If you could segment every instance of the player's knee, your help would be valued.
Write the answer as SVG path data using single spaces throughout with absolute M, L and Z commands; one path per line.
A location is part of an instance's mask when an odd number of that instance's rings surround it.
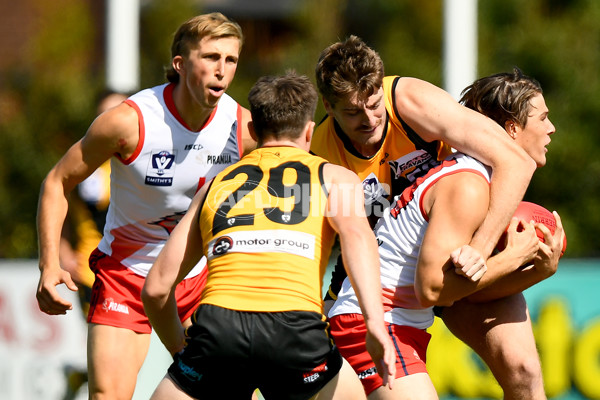
M 504 384 L 501 384 L 506 392 L 507 386 L 520 391 L 535 393 L 543 389 L 543 380 L 540 362 L 537 357 L 523 357 L 514 360 L 506 370 L 509 375 L 505 377 Z

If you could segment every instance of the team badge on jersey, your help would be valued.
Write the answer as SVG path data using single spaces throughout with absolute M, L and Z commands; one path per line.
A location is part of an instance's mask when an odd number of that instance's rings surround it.
M 380 182 L 376 175 L 374 173 L 370 173 L 362 182 L 365 200 L 365 205 L 369 205 L 374 204 L 381 203 L 381 199 L 385 199 L 389 194 L 389 187 L 386 188 L 386 184 Z
M 165 150 L 153 150 L 150 159 L 146 174 L 145 184 L 153 186 L 172 186 L 176 163 L 175 164 L 176 152 L 171 153 Z

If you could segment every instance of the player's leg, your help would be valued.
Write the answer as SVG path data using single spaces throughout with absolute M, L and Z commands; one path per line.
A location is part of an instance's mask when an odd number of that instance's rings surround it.
M 90 324 L 88 330 L 88 366 L 90 399 L 95 400 L 111 399 L 112 400 L 124 399 L 130 400 L 134 393 L 138 374 L 146 356 L 150 342 L 150 334 L 141 334 L 125 328 L 118 328 L 106 325 Z
M 188 395 L 177 386 L 167 374 L 161 381 L 152 395 L 150 400 L 189 400 L 193 398 Z
M 431 335 L 424 330 L 402 325 L 398 325 L 386 323 L 388 331 L 396 349 L 396 372 L 395 379 L 392 385 L 393 389 L 383 386 L 383 379 L 377 374 L 375 366 L 366 348 L 364 341 L 366 329 L 362 315 L 358 314 L 344 314 L 335 316 L 330 319 L 331 332 L 341 353 L 353 368 L 360 380 L 369 399 L 409 399 L 432 400 L 438 399 L 437 393 L 429 376 L 425 365 L 427 348 Z
M 369 400 L 435 400 L 439 399 L 435 388 L 428 374 L 426 373 L 417 373 L 411 375 L 403 376 L 394 380 L 392 388 L 382 386 L 373 391 L 368 397 Z
M 454 335 L 473 349 L 485 362 L 504 391 L 504 398 L 508 400 L 515 399 L 546 399 L 544 388 L 540 362 L 532 330 L 530 318 L 526 302 L 521 292 L 496 301 L 484 303 L 473 303 L 463 300 L 443 309 L 441 317 L 448 328 Z
M 358 400 L 367 399 L 362 385 L 355 372 L 344 358 L 340 372 L 324 386 L 312 399 L 317 400 Z

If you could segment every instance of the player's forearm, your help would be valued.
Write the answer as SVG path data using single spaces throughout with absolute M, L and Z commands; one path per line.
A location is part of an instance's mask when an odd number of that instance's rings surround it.
M 514 272 L 517 268 L 518 264 L 510 263 L 501 263 L 492 268 L 490 267 L 480 280 L 474 282 L 456 273 L 449 260 L 444 267 L 445 268 L 420 266 L 417 268 L 428 269 L 429 271 L 442 270 L 441 274 L 435 273 L 423 274 L 418 271 L 415 281 L 415 291 L 418 299 L 422 306 L 426 307 L 437 306 L 447 306 L 463 298 L 468 297 L 474 293 L 481 291 Z
M 521 292 L 526 289 L 547 278 L 548 274 L 535 269 L 532 265 L 519 268 L 518 270 L 497 281 L 485 288 L 476 292 L 469 296 L 469 300 L 475 302 L 484 302 L 496 300 L 517 293 Z
M 168 295 L 149 294 L 145 289 L 142 293 L 142 297 L 144 308 L 149 320 L 157 335 L 170 353 L 173 355 L 183 348 L 185 338 L 183 332 L 183 327 L 178 315 L 176 301 L 173 294 L 169 293 Z
M 503 161 L 499 161 L 493 171 L 490 189 L 490 205 L 485 219 L 472 238 L 470 245 L 478 249 L 484 257 L 488 257 L 494 249 L 502 233 L 508 225 L 529 184 L 532 175 L 535 170 L 535 164 L 531 158 L 515 153 Z
M 42 186 L 38 203 L 37 222 L 38 243 L 39 255 L 39 265 L 42 270 L 51 266 L 59 266 L 59 257 L 61 233 L 68 207 L 68 202 L 64 193 L 61 189 L 45 180 Z
M 522 291 L 532 286 L 553 275 L 557 269 L 558 263 L 553 263 L 549 266 L 545 264 L 538 266 L 533 265 L 533 261 L 525 262 L 522 258 L 504 251 L 489 259 L 488 264 L 492 269 L 499 269 L 505 267 L 501 264 L 518 265 L 522 265 L 508 275 L 497 280 L 485 288 L 478 291 L 469 296 L 470 301 L 481 302 L 490 301 L 505 297 Z

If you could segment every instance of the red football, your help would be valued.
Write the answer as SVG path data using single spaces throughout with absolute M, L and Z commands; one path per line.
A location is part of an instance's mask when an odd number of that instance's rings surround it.
M 554 234 L 556 227 L 556 221 L 552 212 L 541 206 L 535 203 L 522 201 L 517 208 L 513 216 L 527 222 L 534 220 L 537 223 L 541 223 L 548 227 L 552 234 Z M 499 241 L 497 248 L 501 251 L 505 246 L 505 235 L 503 234 Z M 540 230 L 536 229 L 537 235 L 540 241 L 544 242 L 544 235 Z M 567 242 L 566 236 L 565 234 L 561 256 L 561 258 L 566 250 Z

